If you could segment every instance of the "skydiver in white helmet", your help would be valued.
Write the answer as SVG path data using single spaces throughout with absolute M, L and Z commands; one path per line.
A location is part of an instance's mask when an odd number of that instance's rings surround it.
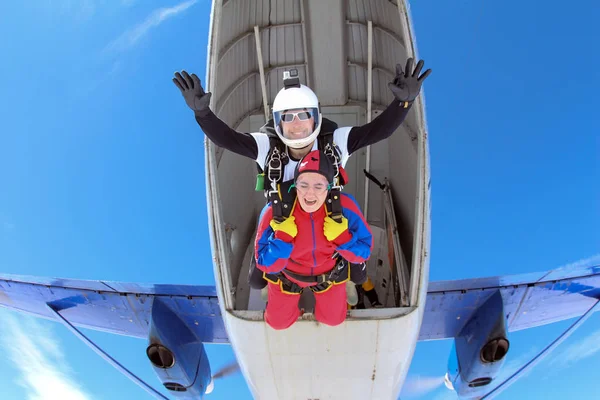
M 396 76 L 388 85 L 394 96 L 394 100 L 390 104 L 382 113 L 367 124 L 361 126 L 337 128 L 334 132 L 334 142 L 341 151 L 341 162 L 344 167 L 349 156 L 361 148 L 371 145 L 387 138 L 397 129 L 404 120 L 420 91 L 422 83 L 431 74 L 431 68 L 420 74 L 425 61 L 419 60 L 413 72 L 413 58 L 408 58 L 404 71 L 400 64 L 396 64 Z M 275 98 L 273 104 L 274 129 L 277 135 L 285 145 L 292 163 L 285 166 L 284 181 L 293 179 L 293 172 L 298 160 L 317 146 L 316 140 L 321 130 L 323 121 L 317 96 L 309 87 L 299 84 L 281 89 Z M 195 117 L 202 130 L 216 145 L 256 161 L 260 168 L 264 170 L 266 157 L 270 147 L 268 135 L 260 132 L 248 133 L 237 132 L 229 127 L 212 112 L 209 107 L 211 92 L 205 93 L 199 78 L 194 74 L 190 75 L 184 70 L 175 74 L 173 81 L 180 90 L 187 104 L 194 112 Z

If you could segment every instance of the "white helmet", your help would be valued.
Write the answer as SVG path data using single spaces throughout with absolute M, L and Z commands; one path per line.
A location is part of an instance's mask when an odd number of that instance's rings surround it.
M 277 134 L 287 147 L 298 149 L 306 147 L 314 141 L 320 132 L 322 117 L 320 111 L 318 99 L 316 95 L 311 89 L 304 85 L 300 84 L 299 86 L 289 87 L 281 89 L 274 100 L 273 107 L 273 111 L 274 127 Z M 315 125 L 314 132 L 305 138 L 297 139 L 288 139 L 283 134 L 281 126 L 281 118 L 284 111 L 294 109 L 302 109 L 305 108 L 310 112 L 314 118 Z

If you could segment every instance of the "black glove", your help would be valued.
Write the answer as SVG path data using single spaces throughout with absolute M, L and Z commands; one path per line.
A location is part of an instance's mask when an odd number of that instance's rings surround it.
M 423 60 L 419 61 L 411 76 L 411 72 L 413 64 L 413 58 L 409 58 L 406 63 L 405 71 L 403 72 L 400 64 L 396 64 L 396 75 L 394 81 L 387 84 L 388 86 L 398 100 L 405 103 L 405 107 L 415 99 L 418 95 L 423 82 L 431 72 L 431 69 L 426 70 L 421 76 L 418 76 L 424 64 Z
M 184 70 L 180 73 L 176 72 L 173 81 L 181 92 L 188 106 L 194 111 L 201 111 L 208 110 L 212 93 L 205 93 L 201 85 L 200 79 L 194 74 L 190 75 Z

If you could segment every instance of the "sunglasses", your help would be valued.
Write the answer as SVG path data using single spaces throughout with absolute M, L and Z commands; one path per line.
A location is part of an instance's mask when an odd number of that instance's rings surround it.
M 308 111 L 301 111 L 299 112 L 287 112 L 283 114 L 282 113 L 281 120 L 284 122 L 288 123 L 293 121 L 295 116 L 297 116 L 298 120 L 301 121 L 305 121 L 309 120 L 313 116 L 312 112 Z

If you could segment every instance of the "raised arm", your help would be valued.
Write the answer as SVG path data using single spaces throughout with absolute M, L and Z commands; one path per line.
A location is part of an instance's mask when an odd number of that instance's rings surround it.
M 419 93 L 423 82 L 432 71 L 429 69 L 419 76 L 424 64 L 424 60 L 420 60 L 412 73 L 413 58 L 408 58 L 404 72 L 400 64 L 396 64 L 396 75 L 393 81 L 387 84 L 394 96 L 394 99 L 384 112 L 374 119 L 369 123 L 359 127 L 354 127 L 350 130 L 348 138 L 348 153 L 351 154 L 359 149 L 388 138 L 400 125 L 406 117 L 415 99 Z
M 185 70 L 180 73 L 176 72 L 172 82 L 179 88 L 187 104 L 194 112 L 196 121 L 209 139 L 217 145 L 238 154 L 252 159 L 256 159 L 258 155 L 258 148 L 257 143 L 253 136 L 247 133 L 238 132 L 229 127 L 212 112 L 209 107 L 210 100 L 212 93 L 205 93 L 199 78 L 195 74 L 189 75 Z

